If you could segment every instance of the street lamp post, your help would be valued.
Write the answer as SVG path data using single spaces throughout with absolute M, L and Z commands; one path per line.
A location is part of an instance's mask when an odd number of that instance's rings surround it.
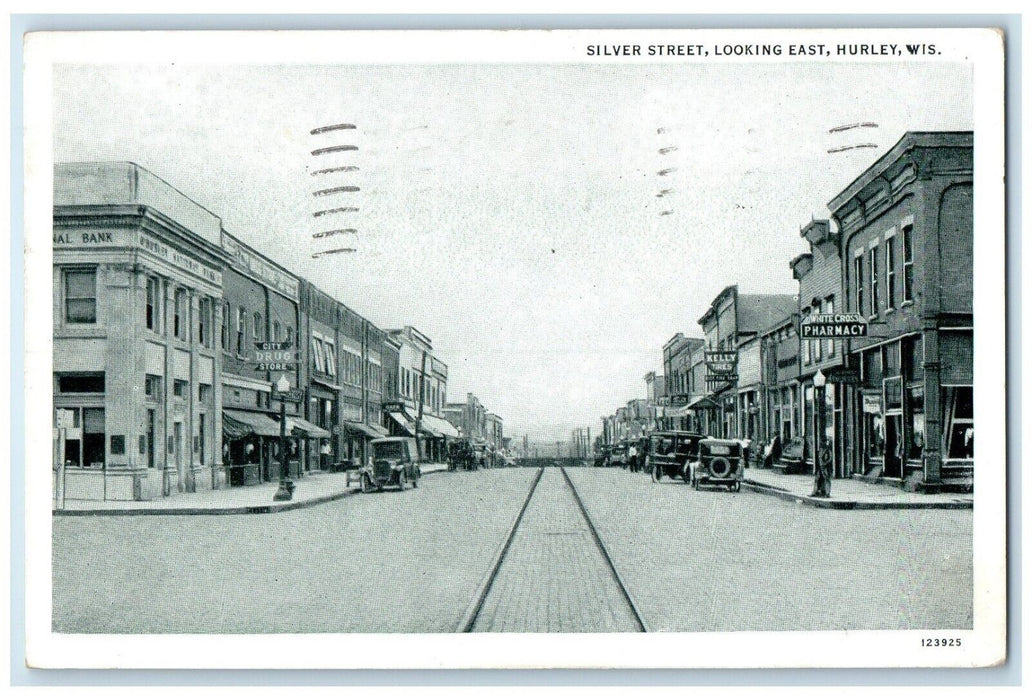
M 290 383 L 284 373 L 276 382 L 275 387 L 280 396 L 281 401 L 280 416 L 280 447 L 281 465 L 279 487 L 274 496 L 274 501 L 288 501 L 293 499 L 294 483 L 288 478 L 288 447 L 286 433 L 286 413 L 285 406 L 287 399 L 286 393 L 290 390 Z
M 813 378 L 814 392 L 814 399 L 816 406 L 816 427 L 814 439 L 814 486 L 812 496 L 822 498 L 830 498 L 831 482 L 830 472 L 832 459 L 830 446 L 826 436 L 826 407 L 825 402 L 826 376 L 818 369 Z

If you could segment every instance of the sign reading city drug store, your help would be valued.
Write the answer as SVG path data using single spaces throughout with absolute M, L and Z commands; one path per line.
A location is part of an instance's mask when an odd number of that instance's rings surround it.
M 814 314 L 808 317 L 800 323 L 800 339 L 865 337 L 868 335 L 868 321 L 859 313 L 843 313 L 841 314 Z

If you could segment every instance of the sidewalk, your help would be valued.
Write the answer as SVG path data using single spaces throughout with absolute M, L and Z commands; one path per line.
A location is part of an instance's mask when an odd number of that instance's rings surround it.
M 53 509 L 53 515 L 214 515 L 274 513 L 306 507 L 341 499 L 360 490 L 357 480 L 348 486 L 346 473 L 315 472 L 294 481 L 296 487 L 292 501 L 274 501 L 273 497 L 278 489 L 278 483 L 266 483 L 254 486 L 236 487 L 190 493 L 177 493 L 163 499 L 151 501 L 103 501 L 67 499 L 63 510 Z M 432 463 L 421 466 L 423 475 L 447 470 L 447 464 Z
M 852 479 L 833 479 L 831 485 L 831 498 L 814 498 L 809 495 L 813 489 L 813 479 L 812 475 L 784 474 L 766 469 L 746 468 L 742 488 L 776 497 L 821 508 L 844 509 L 973 509 L 973 498 L 971 494 L 952 494 L 946 493 L 934 494 L 912 493 L 887 484 L 866 482 Z

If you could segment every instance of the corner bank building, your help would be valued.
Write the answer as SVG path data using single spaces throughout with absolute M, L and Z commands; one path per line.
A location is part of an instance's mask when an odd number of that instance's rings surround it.
M 230 260 L 220 245 L 221 220 L 139 166 L 128 162 L 56 164 L 54 172 L 53 243 L 53 387 L 56 424 L 66 425 L 54 452 L 66 464 L 64 490 L 67 498 L 150 499 L 177 492 L 218 488 L 221 438 L 221 355 L 216 334 L 217 311 L 222 308 L 222 271 Z

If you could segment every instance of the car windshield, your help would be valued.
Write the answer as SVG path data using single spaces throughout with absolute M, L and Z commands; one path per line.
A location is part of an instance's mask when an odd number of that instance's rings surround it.
M 391 441 L 382 443 L 373 443 L 373 458 L 376 460 L 384 459 L 395 460 L 406 460 L 408 456 L 405 442 L 399 441 Z

